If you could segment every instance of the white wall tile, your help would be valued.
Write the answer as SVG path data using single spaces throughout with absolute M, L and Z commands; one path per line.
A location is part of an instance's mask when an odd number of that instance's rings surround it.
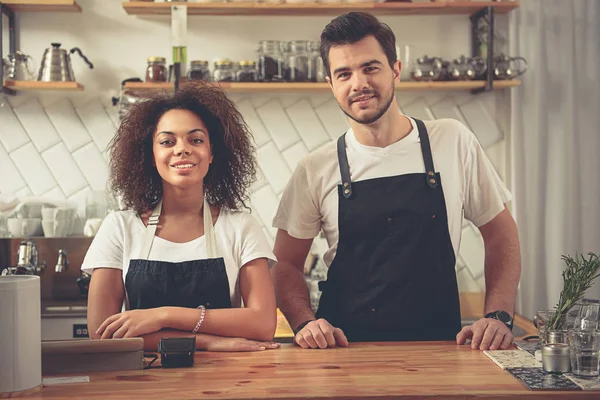
M 92 190 L 88 185 L 86 187 L 79 191 L 68 197 L 69 202 L 77 205 L 77 213 L 80 218 L 86 218 L 86 201 L 88 196 L 92 194 Z
M 415 118 L 423 120 L 427 120 L 434 119 L 434 117 L 426 101 L 423 98 L 419 98 L 409 104 L 402 106 L 403 111 L 405 115 Z
M 332 92 L 329 91 L 325 93 L 317 93 L 311 94 L 308 98 L 313 108 L 317 108 L 319 106 L 331 100 L 336 100 L 333 96 Z
M 93 190 L 104 190 L 106 186 L 109 177 L 108 164 L 99 151 L 94 143 L 90 143 L 72 153 L 72 156 L 82 172 L 85 178 Z
M 286 110 L 290 119 L 300 133 L 300 137 L 310 151 L 329 140 L 328 135 L 309 102 L 303 99 L 291 106 Z
M 48 166 L 45 164 L 40 155 L 32 143 L 28 143 L 11 153 L 11 158 L 34 195 L 40 195 L 55 187 L 57 183 L 49 170 Z
M 258 149 L 257 154 L 258 162 L 265 177 L 276 194 L 282 192 L 291 176 L 291 172 L 280 153 L 274 145 L 273 142 L 270 142 Z
M 245 121 L 249 128 L 255 140 L 256 146 L 261 146 L 271 140 L 271 139 L 267 131 L 249 100 L 243 100 L 237 104 L 238 109 L 243 116 Z
M 479 292 L 483 290 L 479 285 L 476 280 L 472 277 L 467 269 L 463 269 L 457 272 L 457 280 L 459 292 Z
M 271 186 L 265 186 L 252 194 L 252 208 L 255 213 L 256 211 L 256 217 L 262 222 L 263 226 L 269 230 L 273 238 L 275 237 L 277 229 L 272 227 L 272 222 L 278 206 L 279 202 L 276 195 L 270 187 Z
M 328 101 L 316 107 L 315 106 L 315 111 L 332 140 L 338 140 L 336 139 L 348 130 L 349 126 L 347 118 L 340 109 L 338 103 L 334 98 Z
M 466 121 L 463 119 L 462 115 L 459 110 L 455 99 L 450 97 L 451 98 L 446 98 L 434 104 L 430 104 L 430 109 L 435 119 L 449 118 L 458 120 L 466 125 Z
M 69 152 L 63 143 L 61 143 L 43 152 L 42 157 L 46 163 L 65 195 L 69 196 L 85 187 L 87 183 L 83 175 Z
M 21 189 L 26 188 L 26 183 L 8 154 L 2 146 L 0 146 L 0 194 L 14 194 Z
M 296 169 L 298 162 L 302 160 L 308 153 L 307 149 L 303 142 L 299 142 L 294 145 L 283 151 L 282 154 L 285 161 L 289 167 L 292 172 Z
M 482 102 L 475 98 L 470 102 L 460 105 L 459 108 L 472 132 L 476 135 L 483 148 L 486 148 L 503 139 L 504 136 L 495 120 L 491 116 Z
M 46 198 L 50 200 L 61 201 L 63 201 L 67 199 L 64 193 L 59 186 L 57 186 L 42 194 L 42 197 Z
M 41 152 L 56 144 L 60 141 L 60 138 L 37 99 L 33 98 L 25 103 L 15 108 L 14 111 L 22 125 L 31 139 L 37 150 Z
M 11 107 L 7 104 L 0 107 L 0 142 L 8 152 L 10 152 L 26 143 L 30 140 L 18 119 L 15 115 Z
M 116 130 L 120 124 L 118 112 L 118 107 L 116 106 L 111 106 L 108 108 L 106 107 L 104 108 L 105 112 L 108 116 L 113 124 L 116 132 Z
M 80 107 L 75 108 L 77 113 L 96 144 L 101 151 L 104 151 L 117 130 L 105 112 L 103 106 L 100 101 L 96 99 Z
M 257 168 L 256 175 L 256 180 L 253 184 L 251 190 L 253 192 L 268 184 L 261 169 L 259 165 Z
M 258 108 L 257 107 L 257 112 L 279 150 L 282 150 L 290 146 L 300 140 L 297 132 L 280 103 L 276 100 L 272 100 Z
M 476 278 L 484 274 L 484 269 L 485 253 L 483 244 L 483 240 L 477 228 L 473 228 L 471 225 L 462 230 L 461 241 L 459 251 L 462 259 L 473 277 Z
M 92 140 L 75 111 L 72 105 L 67 99 L 64 99 L 46 108 L 46 112 L 57 131 L 68 151 L 72 152 L 74 150 L 79 148 L 88 143 Z
M 31 189 L 30 191 L 29 187 L 25 186 L 25 187 L 19 190 L 14 193 L 17 197 L 27 196 L 31 196 L 32 194 Z

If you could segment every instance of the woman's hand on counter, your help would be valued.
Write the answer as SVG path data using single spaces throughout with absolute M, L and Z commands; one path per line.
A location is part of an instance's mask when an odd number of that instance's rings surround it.
M 131 310 L 123 312 L 110 316 L 101 324 L 95 333 L 102 339 L 137 337 L 159 331 L 164 328 L 163 323 L 164 318 L 159 315 L 161 309 L 146 309 L 142 310 Z
M 204 347 L 205 351 L 230 352 L 239 352 L 260 351 L 279 348 L 280 344 L 276 342 L 248 340 L 249 339 L 228 337 L 213 336 L 207 340 Z

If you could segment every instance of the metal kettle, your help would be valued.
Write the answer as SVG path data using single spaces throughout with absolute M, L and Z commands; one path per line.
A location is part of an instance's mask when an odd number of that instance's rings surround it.
M 45 50 L 43 55 L 38 77 L 38 81 L 51 82 L 60 82 L 75 81 L 75 77 L 73 71 L 71 63 L 70 54 L 77 52 L 91 69 L 93 69 L 93 65 L 81 51 L 79 48 L 75 47 L 68 51 L 60 48 L 61 44 L 59 43 L 51 43 L 52 47 Z

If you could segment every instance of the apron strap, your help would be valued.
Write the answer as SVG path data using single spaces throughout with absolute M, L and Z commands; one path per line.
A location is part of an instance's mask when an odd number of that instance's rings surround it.
M 350 175 L 349 165 L 347 157 L 347 153 L 345 147 L 345 139 L 346 133 L 338 138 L 337 145 L 337 149 L 339 164 L 340 171 L 342 179 L 343 191 L 343 196 L 346 198 L 350 198 L 352 194 L 352 189 Z
M 426 172 L 426 181 L 428 186 L 435 189 L 438 185 L 436 174 L 434 167 L 433 160 L 428 133 L 424 123 L 420 119 L 413 118 L 417 126 L 420 140 L 420 144 Z M 345 139 L 346 133 L 345 133 L 337 139 L 337 150 L 339 166 L 342 180 L 343 190 L 343 196 L 348 199 L 352 194 L 352 188 L 349 165 L 345 145 Z
M 139 254 L 139 259 L 147 260 L 149 257 L 153 241 L 157 228 L 162 208 L 162 198 L 153 211 L 149 218 L 148 223 L 143 241 L 141 250 Z M 204 233 L 206 244 L 207 254 L 207 258 L 217 258 L 217 248 L 216 241 L 210 208 L 210 207 L 205 197 L 203 208 L 204 229 Z
M 417 124 L 419 134 L 420 142 L 426 173 L 426 179 L 428 186 L 432 188 L 436 188 L 438 184 L 437 181 L 433 161 L 429 138 L 427 130 L 424 124 L 421 120 L 415 118 L 416 126 Z

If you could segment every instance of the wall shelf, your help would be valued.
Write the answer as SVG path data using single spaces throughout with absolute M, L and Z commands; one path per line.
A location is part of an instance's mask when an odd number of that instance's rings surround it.
M 81 8 L 75 0 L 2 0 L 1 2 L 11 10 L 14 12 L 81 12 Z
M 29 81 L 5 81 L 3 87 L 17 92 L 24 91 L 82 91 L 84 88 L 84 86 L 76 82 L 51 82 Z
M 352 11 L 363 11 L 378 15 L 470 15 L 490 5 L 498 13 L 507 13 L 519 7 L 519 2 L 463 1 L 451 2 L 407 3 L 403 2 L 381 3 L 349 3 L 335 4 L 313 3 L 283 3 L 279 4 L 243 2 L 235 3 L 187 3 L 179 4 L 187 6 L 188 15 L 267 15 L 314 16 L 337 15 Z M 170 15 L 171 8 L 179 3 L 160 3 L 137 1 L 123 2 L 123 7 L 129 15 Z
M 262 92 L 329 91 L 330 89 L 328 83 L 304 83 L 284 82 L 270 83 L 254 82 L 248 83 L 234 82 L 232 83 L 221 83 L 220 86 L 227 92 L 247 92 L 251 93 Z M 486 81 L 457 81 L 455 82 L 401 82 L 396 85 L 396 89 L 411 91 L 422 91 L 471 90 L 485 88 Z M 127 92 L 142 97 L 147 96 L 157 92 L 173 91 L 173 83 L 156 83 L 134 82 L 126 82 L 124 88 Z M 494 81 L 494 89 L 502 89 L 520 86 L 520 80 Z

